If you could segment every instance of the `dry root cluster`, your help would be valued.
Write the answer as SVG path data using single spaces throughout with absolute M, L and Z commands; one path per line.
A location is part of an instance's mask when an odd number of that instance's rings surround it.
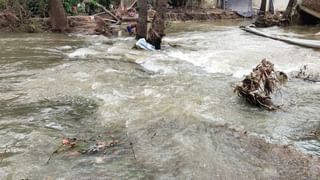
M 238 96 L 245 98 L 247 102 L 253 105 L 266 108 L 269 110 L 275 110 L 279 108 L 279 106 L 274 105 L 271 99 L 271 94 L 275 92 L 280 86 L 286 82 L 288 78 L 286 74 L 282 72 L 273 70 L 275 65 L 265 59 L 263 59 L 260 64 L 257 65 L 253 70 L 250 75 L 246 76 L 241 85 L 239 85 L 234 88 L 234 92 L 238 94 Z

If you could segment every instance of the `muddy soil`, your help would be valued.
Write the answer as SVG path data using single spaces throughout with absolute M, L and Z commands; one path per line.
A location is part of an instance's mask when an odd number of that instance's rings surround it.
M 174 10 L 170 10 L 167 14 L 167 19 L 170 21 L 193 21 L 191 20 L 198 21 L 216 20 L 221 19 L 234 19 L 239 18 L 241 17 L 234 12 L 232 11 L 225 11 L 221 9 L 203 10 L 194 10 L 176 9 L 172 9 Z
M 51 30 L 51 26 L 49 22 L 49 18 L 31 18 L 23 19 L 25 18 L 20 18 L 15 14 L 10 12 L 0 13 L 0 32 L 25 32 L 29 33 L 50 32 Z M 95 35 L 100 35 L 111 36 L 111 29 L 107 28 L 109 27 L 100 17 L 86 16 L 69 16 L 68 19 L 69 28 L 67 31 L 70 33 L 77 33 Z

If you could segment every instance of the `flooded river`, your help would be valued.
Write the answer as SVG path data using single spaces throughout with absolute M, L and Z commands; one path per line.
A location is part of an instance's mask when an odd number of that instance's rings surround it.
M 169 179 L 318 179 L 320 174 L 320 142 L 318 133 L 320 129 L 320 84 L 307 82 L 294 78 L 293 74 L 306 64 L 320 73 L 320 51 L 300 47 L 260 37 L 242 31 L 237 27 L 247 22 L 230 22 L 192 23 L 169 24 L 163 50 L 155 52 L 140 51 L 131 49 L 136 41 L 131 37 L 123 37 L 110 39 L 100 36 L 86 36 L 51 34 L 0 34 L 0 179 Z M 235 95 L 232 86 L 237 83 L 264 58 L 271 60 L 277 69 L 287 72 L 290 76 L 289 81 L 274 97 L 277 104 L 282 105 L 282 110 L 271 112 L 252 107 Z M 77 138 L 83 149 L 89 149 L 98 142 L 118 141 L 116 145 L 97 152 L 81 153 L 72 149 L 59 150 L 65 137 Z M 318 39 L 319 28 L 298 27 L 289 29 L 271 28 L 264 30 L 271 33 L 282 34 L 299 38 Z

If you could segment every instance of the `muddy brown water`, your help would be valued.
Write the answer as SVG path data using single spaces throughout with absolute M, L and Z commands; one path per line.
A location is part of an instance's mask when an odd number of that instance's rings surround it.
M 294 78 L 293 74 L 307 63 L 317 74 L 320 66 L 320 52 L 252 35 L 240 30 L 237 26 L 248 24 L 241 21 L 222 21 L 207 23 L 182 23 L 170 24 L 163 50 L 156 52 L 132 50 L 135 39 L 128 37 L 122 37 L 109 39 L 101 36 L 89 36 L 50 34 L 0 34 L 0 179 L 201 179 L 318 179 L 320 174 L 320 143 L 319 136 L 313 135 L 320 130 L 320 84 L 307 82 Z M 275 64 L 277 69 L 287 72 L 290 76 L 290 80 L 274 97 L 275 102 L 282 105 L 282 110 L 271 112 L 252 107 L 233 94 L 232 85 L 238 81 L 264 58 L 268 58 Z M 77 154 L 73 149 L 52 153 L 59 147 L 64 137 L 75 137 L 84 142 L 82 148 L 87 148 L 99 141 L 118 140 L 118 144 L 95 153 Z M 318 28 L 296 27 L 291 29 L 271 28 L 264 30 L 276 34 L 317 40 Z M 172 49 L 167 43 L 177 45 Z

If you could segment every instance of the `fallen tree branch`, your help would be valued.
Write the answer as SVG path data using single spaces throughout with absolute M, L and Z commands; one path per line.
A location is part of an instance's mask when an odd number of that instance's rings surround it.
M 102 19 L 105 21 L 114 22 L 112 23 L 117 23 L 118 21 L 106 18 Z
M 136 0 L 126 9 L 128 10 L 132 9 L 137 2 L 137 0 Z
M 107 13 L 105 12 L 101 12 L 93 15 L 91 16 L 97 16 L 102 15 Z
M 108 14 L 118 21 L 121 20 L 113 14 L 113 13 L 108 10 L 102 5 L 98 3 L 96 3 L 97 6 L 101 8 Z

